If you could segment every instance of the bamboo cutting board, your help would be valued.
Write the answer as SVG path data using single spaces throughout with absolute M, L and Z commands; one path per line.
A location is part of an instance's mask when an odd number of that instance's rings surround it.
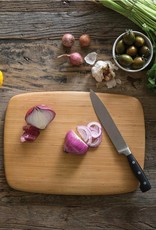
M 103 129 L 102 143 L 97 149 L 90 148 L 88 152 L 83 156 L 64 153 L 63 149 L 65 133 L 69 130 L 76 130 L 76 125 L 85 125 L 89 122 L 98 120 L 92 107 L 88 92 L 40 92 L 38 93 L 30 93 L 14 96 L 9 102 L 6 113 L 4 135 L 4 156 L 6 177 L 9 185 L 15 189 L 23 191 L 52 194 L 87 195 L 98 195 L 126 193 L 133 191 L 137 188 L 138 183 L 130 168 L 125 156 L 117 154 L 108 136 Z M 140 103 L 136 98 L 128 96 L 102 93 L 97 93 L 108 109 L 134 155 L 142 167 L 144 166 L 145 134 L 144 119 L 142 107 Z M 20 143 L 20 136 L 23 134 L 22 127 L 26 124 L 24 118 L 26 113 L 29 108 L 38 104 L 46 104 L 55 110 L 56 114 L 55 118 L 33 143 Z

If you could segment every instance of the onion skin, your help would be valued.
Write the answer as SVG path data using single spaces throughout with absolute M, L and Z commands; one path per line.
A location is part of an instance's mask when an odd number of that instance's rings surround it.
M 76 154 L 81 155 L 85 154 L 88 150 L 89 147 L 88 146 L 84 141 L 80 139 L 76 133 L 72 130 L 68 131 L 65 137 L 64 147 L 64 151 L 68 153 Z
M 62 40 L 62 44 L 66 47 L 71 48 L 73 45 L 75 41 L 75 39 L 73 35 L 69 33 L 67 33 L 63 35 Z
M 89 35 L 88 34 L 84 34 L 80 36 L 79 41 L 81 47 L 88 47 L 90 44 L 91 40 Z
M 81 55 L 79 53 L 75 52 L 76 53 L 71 53 L 69 57 L 70 63 L 75 66 L 81 66 L 79 65 L 83 64 L 83 59 Z
M 27 126 L 29 125 L 23 127 L 24 132 L 20 139 L 22 143 L 23 142 L 31 142 L 35 141 L 38 136 L 39 136 L 40 132 L 41 131 L 37 128 L 33 126 Z

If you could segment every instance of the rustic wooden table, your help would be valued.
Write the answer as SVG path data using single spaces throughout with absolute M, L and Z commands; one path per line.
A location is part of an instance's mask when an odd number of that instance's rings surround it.
M 156 210 L 156 128 L 156 94 L 146 88 L 146 71 L 133 74 L 118 70 L 117 75 L 121 80 L 121 85 L 111 89 L 105 87 L 97 88 L 95 80 L 91 77 L 90 66 L 84 64 L 80 67 L 72 67 L 67 61 L 55 59 L 57 56 L 68 51 L 61 46 L 61 36 L 66 32 L 70 32 L 77 38 L 83 33 L 87 33 L 92 37 L 91 46 L 87 49 L 81 50 L 77 40 L 71 51 L 80 51 L 83 56 L 92 51 L 98 52 L 98 59 L 111 60 L 111 53 L 112 45 L 116 37 L 128 28 L 140 30 L 137 26 L 127 19 L 116 13 L 102 6 L 93 3 L 89 1 L 63 0 L 51 1 L 53 0 L 20 0 L 16 1 L 12 0 L 0 0 L 0 68 L 4 73 L 5 77 L 3 86 L 0 90 L 0 203 L 0 228 L 4 230 L 13 229 L 42 229 L 79 230 L 92 230 L 107 229 L 116 230 L 120 229 L 135 230 L 147 230 L 156 229 L 156 220 L 155 216 Z M 123 94 L 133 96 L 137 98 L 141 101 L 144 111 L 145 118 L 146 138 L 145 172 L 152 185 L 152 189 L 146 193 L 141 193 L 139 188 L 133 193 L 109 196 L 67 196 L 36 194 L 16 191 L 8 186 L 5 177 L 3 147 L 3 132 L 5 117 L 5 111 L 10 98 L 15 95 L 27 92 L 48 91 L 55 91 L 59 90 L 68 91 L 89 91 L 90 88 L 97 92 Z

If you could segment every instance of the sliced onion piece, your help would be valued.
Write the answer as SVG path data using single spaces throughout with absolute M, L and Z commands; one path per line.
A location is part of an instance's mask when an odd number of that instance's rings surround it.
M 94 138 L 93 137 L 92 142 L 88 145 L 91 147 L 98 147 L 100 144 L 102 140 L 102 135 L 98 136 L 100 137 Z
M 90 144 L 92 141 L 92 137 L 90 129 L 86 126 L 82 125 L 78 126 L 77 125 L 77 130 L 84 142 L 87 142 L 85 143 Z
M 28 142 L 26 141 L 31 142 L 32 142 L 39 136 L 40 132 L 41 131 L 37 128 L 33 126 L 27 126 L 29 125 L 23 127 L 24 132 L 20 139 L 22 143 L 23 142 Z
M 87 124 L 88 129 L 91 131 L 91 134 L 93 138 L 96 138 L 100 136 L 102 132 L 102 128 L 100 123 L 96 122 L 91 122 Z
M 25 121 L 26 119 L 27 124 L 31 125 L 39 129 L 45 129 L 48 124 L 53 120 L 56 114 L 52 109 L 45 105 L 38 105 L 36 106 L 35 106 L 29 109 L 25 116 Z
M 69 131 L 68 131 L 65 137 L 64 147 L 64 151 L 68 153 L 79 154 L 85 154 L 87 151 L 89 147 L 88 146 L 84 141 L 80 139 L 78 135 L 72 130 L 71 130 Z

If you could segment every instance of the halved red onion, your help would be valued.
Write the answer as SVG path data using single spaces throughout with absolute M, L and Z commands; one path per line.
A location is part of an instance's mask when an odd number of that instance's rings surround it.
M 64 147 L 64 151 L 68 153 L 79 154 L 84 154 L 86 153 L 88 149 L 88 145 L 82 140 L 79 137 L 73 130 L 69 130 L 71 131 L 68 131 L 65 137 Z
M 33 107 L 28 110 L 25 116 L 25 121 L 26 119 L 27 124 L 31 125 L 39 129 L 45 129 L 49 123 L 53 120 L 56 114 L 52 109 L 45 105 L 38 105 Z
M 88 127 L 83 125 L 79 125 L 78 127 L 77 125 L 77 130 L 81 137 L 85 143 L 90 144 L 92 141 L 92 137 L 91 132 Z
M 87 124 L 88 129 L 91 131 L 91 134 L 93 138 L 96 138 L 100 136 L 102 132 L 102 128 L 100 123 L 96 122 L 91 122 Z
M 22 143 L 23 142 L 27 142 L 25 141 L 31 142 L 35 140 L 39 135 L 40 134 L 40 130 L 37 128 L 33 126 L 27 126 L 29 125 L 23 127 L 24 132 L 20 139 Z

